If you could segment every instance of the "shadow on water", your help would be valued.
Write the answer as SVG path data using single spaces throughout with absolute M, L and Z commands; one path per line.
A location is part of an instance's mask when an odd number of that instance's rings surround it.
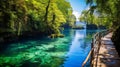
M 90 49 L 91 36 L 95 33 L 95 31 L 91 31 L 81 30 L 65 29 L 63 32 L 64 35 L 65 33 L 65 37 L 63 38 L 57 38 L 53 39 L 45 38 L 40 38 L 24 40 L 20 41 L 16 43 L 9 44 L 7 48 L 2 51 L 0 51 L 0 67 L 32 67 L 57 67 L 61 66 L 68 67 L 80 67 L 83 61 L 87 55 Z

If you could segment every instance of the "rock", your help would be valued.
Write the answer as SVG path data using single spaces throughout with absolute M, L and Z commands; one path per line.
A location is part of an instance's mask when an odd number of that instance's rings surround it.
M 63 38 L 65 36 L 62 34 L 51 34 L 51 35 L 47 37 L 49 38 L 59 38 L 57 37 Z
M 88 29 L 93 30 L 98 29 L 97 26 L 98 25 L 92 24 L 88 24 L 86 25 L 86 29 L 90 30 Z

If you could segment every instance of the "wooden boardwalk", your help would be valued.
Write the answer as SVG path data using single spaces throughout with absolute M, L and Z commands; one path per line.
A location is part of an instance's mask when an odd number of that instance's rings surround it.
M 114 45 L 113 44 L 111 40 L 112 34 L 113 33 L 110 33 L 100 39 L 102 40 L 101 43 L 98 55 L 98 57 L 96 58 L 92 61 L 93 65 L 93 67 L 120 67 L 120 59 Z M 96 65 L 96 61 L 97 59 L 97 63 Z

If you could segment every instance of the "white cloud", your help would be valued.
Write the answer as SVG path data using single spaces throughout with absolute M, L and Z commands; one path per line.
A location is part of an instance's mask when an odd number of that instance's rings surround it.
M 80 15 L 80 12 L 76 11 L 73 11 L 73 13 L 76 17 L 77 21 L 79 21 L 79 19 L 78 19 Z

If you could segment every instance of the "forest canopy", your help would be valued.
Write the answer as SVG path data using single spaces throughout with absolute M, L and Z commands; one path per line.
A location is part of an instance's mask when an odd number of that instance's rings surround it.
M 59 34 L 61 29 L 62 25 L 67 24 L 70 26 L 72 26 L 76 20 L 72 13 L 72 8 L 69 2 L 65 0 L 0 0 L 0 33 L 3 34 L 7 32 L 8 33 L 13 34 L 18 36 L 21 35 L 26 32 L 38 32 L 49 35 L 50 34 Z M 73 19 L 71 18 L 74 17 Z
M 109 28 L 112 26 L 115 28 L 119 27 L 120 23 L 120 18 L 119 20 L 120 16 L 120 12 L 119 14 L 120 10 L 120 0 L 86 0 L 86 3 L 89 7 L 89 9 L 83 11 L 79 19 L 81 20 L 79 21 L 84 21 L 88 23 L 91 23 L 99 25 L 104 25 L 108 27 Z

